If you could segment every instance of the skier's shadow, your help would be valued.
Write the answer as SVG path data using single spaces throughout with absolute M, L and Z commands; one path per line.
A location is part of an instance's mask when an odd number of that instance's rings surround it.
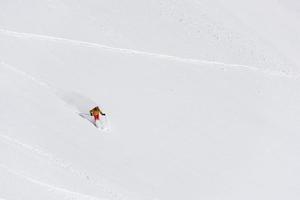
M 66 104 L 76 110 L 77 113 L 89 113 L 89 110 L 97 106 L 97 104 L 92 100 L 87 97 L 86 97 L 79 93 L 75 92 L 58 91 L 57 94 Z

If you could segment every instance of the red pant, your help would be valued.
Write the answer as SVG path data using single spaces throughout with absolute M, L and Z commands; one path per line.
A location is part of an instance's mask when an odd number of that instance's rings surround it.
M 94 115 L 95 122 L 96 120 L 100 120 L 100 116 L 98 115 Z

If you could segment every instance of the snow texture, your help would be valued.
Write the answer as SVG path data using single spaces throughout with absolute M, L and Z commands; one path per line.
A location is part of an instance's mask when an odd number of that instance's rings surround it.
M 66 0 L 28 1 L 6 0 L 0 2 L 0 200 L 17 200 L 21 199 L 40 200 L 69 199 L 88 200 L 197 200 L 201 199 L 222 200 L 285 199 L 296 200 L 300 199 L 300 150 L 299 146 L 300 116 L 300 36 L 300 5 L 298 0 L 251 0 L 246 1 L 228 0 L 147 0 L 113 1 L 81 0 L 74 1 Z M 94 124 L 94 119 L 86 113 L 95 106 L 99 106 L 107 115 L 100 124 Z

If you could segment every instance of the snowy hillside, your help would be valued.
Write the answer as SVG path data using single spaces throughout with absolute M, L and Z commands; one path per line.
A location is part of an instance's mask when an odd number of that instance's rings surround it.
M 226 199 L 300 199 L 300 147 L 300 77 L 300 36 L 300 4 L 295 0 L 255 0 L 251 1 L 223 0 L 163 0 L 137 1 L 55 0 L 5 0 L 0 2 L 0 200 L 77 199 L 137 200 Z M 79 112 L 87 113 L 98 104 L 107 114 L 109 131 L 100 131 L 86 120 L 79 116 Z

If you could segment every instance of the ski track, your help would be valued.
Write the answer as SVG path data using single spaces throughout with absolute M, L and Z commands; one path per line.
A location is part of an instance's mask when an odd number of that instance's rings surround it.
M 0 29 L 0 34 L 12 37 L 27 39 L 45 40 L 47 41 L 63 43 L 79 46 L 92 48 L 96 48 L 115 52 L 127 54 L 132 54 L 151 57 L 176 61 L 191 64 L 197 65 L 201 65 L 205 64 L 207 65 L 218 66 L 222 68 L 243 69 L 241 70 L 257 71 L 269 75 L 273 76 L 277 76 L 296 79 L 299 78 L 299 75 L 294 75 L 283 70 L 277 70 L 263 69 L 259 67 L 247 65 L 239 64 L 233 64 L 225 63 L 217 61 L 212 61 L 201 59 L 186 58 L 182 57 L 175 56 L 142 51 L 131 49 L 114 47 L 106 45 L 95 43 L 65 38 L 39 34 L 19 32 L 4 29 Z
M 37 78 L 28 73 L 25 72 L 11 65 L 6 63 L 6 62 L 0 60 L 0 66 L 21 76 L 46 89 L 56 95 L 60 100 L 64 102 L 66 106 L 70 111 L 74 112 L 74 108 L 69 105 L 61 98 L 59 94 L 60 94 L 60 90 L 52 86 L 48 83 Z
M 55 87 L 50 85 L 50 84 L 35 77 L 30 74 L 18 69 L 18 68 L 11 65 L 5 62 L 0 60 L 0 66 L 21 76 L 28 80 L 29 80 L 42 87 L 46 89 L 57 96 L 57 98 L 61 100 L 66 106 L 69 110 L 78 114 L 78 111 L 74 110 L 74 107 L 73 107 L 65 102 L 61 97 L 60 94 L 63 93 L 59 89 Z
M 1 168 L 14 175 L 21 178 L 26 180 L 30 182 L 38 185 L 42 187 L 44 187 L 48 189 L 48 191 L 56 193 L 61 194 L 61 193 L 65 195 L 66 199 L 78 199 L 83 200 L 81 199 L 92 200 L 103 200 L 105 199 L 100 199 L 93 196 L 81 193 L 76 192 L 63 188 L 52 185 L 49 184 L 35 179 L 31 177 L 27 176 L 22 173 L 18 171 L 13 170 L 6 166 L 7 165 L 0 164 L 0 168 Z
M 21 70 L 17 69 L 17 68 L 2 61 L 0 61 L 0 64 L 7 69 L 26 78 L 27 79 L 28 79 L 41 86 L 42 87 L 46 88 L 46 89 L 50 90 L 55 93 L 57 92 L 57 88 L 56 90 L 55 88 L 51 86 L 47 83 Z
M 45 159 L 50 163 L 59 167 L 65 169 L 76 176 L 84 179 L 90 183 L 94 184 L 99 189 L 105 194 L 109 196 L 112 199 L 117 200 L 121 200 L 125 199 L 122 194 L 117 193 L 106 187 L 105 186 L 94 179 L 89 175 L 85 172 L 76 169 L 69 163 L 64 160 L 57 158 L 51 154 L 45 151 L 22 142 L 6 135 L 0 134 L 0 138 L 4 140 L 10 144 L 10 145 L 17 146 L 21 148 L 29 151 Z

